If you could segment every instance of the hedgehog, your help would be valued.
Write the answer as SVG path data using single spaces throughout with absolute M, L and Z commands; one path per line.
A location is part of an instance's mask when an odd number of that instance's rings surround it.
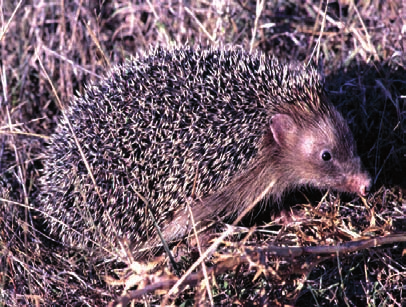
M 364 169 L 357 153 L 354 139 L 346 122 L 327 97 L 322 80 L 317 70 L 299 63 L 287 63 L 259 52 L 250 53 L 235 47 L 214 48 L 186 47 L 162 48 L 158 47 L 114 67 L 98 82 L 89 84 L 82 95 L 77 95 L 65 110 L 44 154 L 44 165 L 39 183 L 38 208 L 45 216 L 49 233 L 65 244 L 75 246 L 117 247 L 124 240 L 131 243 L 135 250 L 149 242 L 158 242 L 152 215 L 161 229 L 165 240 L 172 241 L 184 237 L 190 230 L 188 200 L 196 223 L 212 219 L 231 220 L 257 200 L 278 205 L 286 194 L 302 186 L 346 192 L 365 196 L 370 186 L 370 177 Z

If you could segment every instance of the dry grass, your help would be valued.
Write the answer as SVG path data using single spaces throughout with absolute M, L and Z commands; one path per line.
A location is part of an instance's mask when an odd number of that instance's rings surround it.
M 171 1 L 98 1 L 80 0 L 34 1 L 0 1 L 0 62 L 1 66 L 0 133 L 0 305 L 105 305 L 111 302 L 147 301 L 151 304 L 162 302 L 187 305 L 206 305 L 209 299 L 207 288 L 211 289 L 211 302 L 220 305 L 242 304 L 273 305 L 294 304 L 298 305 L 401 306 L 406 304 L 406 267 L 405 263 L 406 211 L 406 144 L 405 140 L 406 122 L 405 21 L 406 11 L 397 1 L 341 1 L 330 3 L 309 0 L 298 3 L 285 0 L 268 2 L 259 11 L 260 1 L 196 1 L 191 3 Z M 63 105 L 90 80 L 97 80 L 110 65 L 157 44 L 165 46 L 172 43 L 209 45 L 238 44 L 247 49 L 259 49 L 286 59 L 322 63 L 331 98 L 348 120 L 358 142 L 360 155 L 374 180 L 373 193 L 365 200 L 340 199 L 334 194 L 326 197 L 317 205 L 301 204 L 291 207 L 283 216 L 277 215 L 266 226 L 223 240 L 221 249 L 210 258 L 205 279 L 199 265 L 185 280 L 178 292 L 169 290 L 178 280 L 161 258 L 142 264 L 133 262 L 130 257 L 114 262 L 110 256 L 94 255 L 89 251 L 63 247 L 41 233 L 41 224 L 31 206 L 41 162 L 41 154 L 47 139 L 51 135 L 61 111 L 52 90 L 53 85 Z M 178 264 L 182 274 L 199 258 L 192 252 L 186 252 Z M 52 80 L 52 86 L 48 81 L 40 63 Z

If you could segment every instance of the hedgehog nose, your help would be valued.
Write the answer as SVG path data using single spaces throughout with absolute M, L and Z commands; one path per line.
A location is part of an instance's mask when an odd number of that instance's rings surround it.
M 366 194 L 369 194 L 371 190 L 371 184 L 368 184 L 365 188 L 364 190 Z
M 371 189 L 371 183 L 369 179 L 367 179 L 365 183 L 360 186 L 360 194 L 365 197 L 366 196 L 368 195 Z
M 367 187 L 364 185 L 363 184 L 360 188 L 360 193 L 362 196 L 366 196 L 368 192 L 367 189 L 368 191 L 368 187 Z

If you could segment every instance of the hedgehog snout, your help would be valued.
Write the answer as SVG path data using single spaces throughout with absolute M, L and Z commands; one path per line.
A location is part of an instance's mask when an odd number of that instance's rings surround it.
M 368 174 L 366 173 L 358 173 L 350 175 L 347 179 L 347 186 L 350 192 L 356 193 L 361 195 L 365 197 L 366 196 L 367 196 L 370 191 L 371 185 L 371 180 Z
M 371 189 L 371 180 L 368 175 L 366 177 L 362 179 L 362 181 L 360 185 L 360 194 L 363 196 L 367 196 L 369 193 Z

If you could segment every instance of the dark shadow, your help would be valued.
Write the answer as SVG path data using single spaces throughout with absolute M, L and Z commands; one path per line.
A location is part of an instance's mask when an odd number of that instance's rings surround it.
M 364 64 L 354 63 L 348 67 L 344 67 L 327 76 L 326 77 L 326 87 L 333 102 L 347 120 L 356 140 L 358 147 L 358 152 L 366 168 L 370 174 L 374 182 L 373 190 L 377 190 L 383 185 L 388 186 L 399 185 L 404 189 L 406 185 L 406 138 L 406 100 L 401 96 L 406 93 L 405 64 L 390 62 L 383 64 L 378 63 Z

